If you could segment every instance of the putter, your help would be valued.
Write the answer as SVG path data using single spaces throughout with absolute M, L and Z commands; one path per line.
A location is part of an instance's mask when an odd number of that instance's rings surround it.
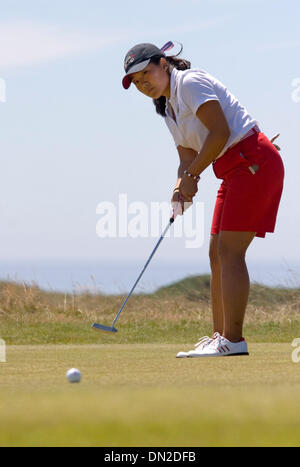
M 121 307 L 115 318 L 111 327 L 100 324 L 94 323 L 92 326 L 92 328 L 98 331 L 101 331 L 113 333 L 117 333 L 118 331 L 115 327 L 115 325 L 124 307 L 139 281 L 156 251 L 167 231 L 174 221 L 175 217 L 174 213 L 173 215 L 170 219 L 168 224 L 161 236 L 150 256 L 143 269 L 133 286 L 124 302 Z

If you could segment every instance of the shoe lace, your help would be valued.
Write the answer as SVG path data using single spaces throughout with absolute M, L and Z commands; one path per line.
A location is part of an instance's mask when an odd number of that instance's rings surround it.
M 214 339 L 211 344 L 214 348 L 218 348 L 221 344 L 222 336 L 218 333 L 214 333 L 217 334 L 215 338 Z
M 221 335 L 217 332 L 216 331 L 213 335 L 213 337 L 205 336 L 201 338 L 200 339 L 195 345 L 196 348 L 200 346 L 204 346 L 209 344 L 214 340 L 216 339 Z
M 212 339 L 208 336 L 205 336 L 201 338 L 200 339 L 195 345 L 196 348 L 206 343 L 209 343 L 207 342 L 211 340 Z

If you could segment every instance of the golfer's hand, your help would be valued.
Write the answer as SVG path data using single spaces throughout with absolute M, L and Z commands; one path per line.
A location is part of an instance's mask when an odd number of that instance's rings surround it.
M 179 186 L 179 193 L 183 196 L 184 200 L 188 202 L 192 202 L 193 197 L 194 197 L 198 190 L 197 183 L 197 181 L 185 174 L 182 178 L 182 179 Z
M 178 189 L 177 191 L 173 191 L 173 194 L 171 199 L 171 203 L 173 210 L 173 215 L 174 219 L 175 219 L 177 215 L 181 215 L 183 214 L 183 210 L 181 202 L 181 196 Z
M 175 219 L 177 215 L 183 215 L 184 211 L 188 209 L 192 204 L 192 202 L 190 202 L 184 198 L 182 194 L 178 191 L 174 191 L 172 196 L 171 203 L 173 209 L 173 213 L 174 219 Z

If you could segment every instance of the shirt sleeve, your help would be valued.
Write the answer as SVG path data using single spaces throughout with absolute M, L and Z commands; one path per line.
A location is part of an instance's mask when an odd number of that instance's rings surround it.
M 183 80 L 181 92 L 182 98 L 186 105 L 191 108 L 192 111 L 195 115 L 200 106 L 206 102 L 212 100 L 219 100 L 217 96 L 215 91 L 213 82 L 207 77 L 199 74 L 195 74 L 191 75 L 187 75 Z

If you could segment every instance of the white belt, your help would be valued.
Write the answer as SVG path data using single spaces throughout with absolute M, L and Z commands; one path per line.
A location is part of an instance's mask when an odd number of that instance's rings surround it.
M 243 140 L 247 138 L 253 134 L 258 133 L 260 132 L 260 128 L 256 125 L 250 129 L 239 141 L 235 143 L 231 146 L 227 149 L 229 149 L 237 144 Z

